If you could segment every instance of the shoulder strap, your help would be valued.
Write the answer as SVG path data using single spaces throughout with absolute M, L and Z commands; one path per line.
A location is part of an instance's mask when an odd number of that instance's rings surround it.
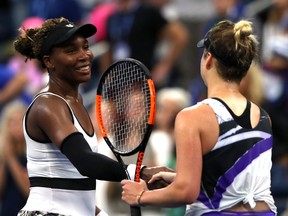
M 236 122 L 241 126 L 245 128 L 252 128 L 250 120 L 251 104 L 252 103 L 248 100 L 247 99 L 246 106 L 246 107 L 243 113 L 239 116 L 235 115 L 235 114 L 231 109 L 224 101 L 219 98 L 212 98 L 220 102 L 224 105 L 231 115 Z
M 26 114 L 27 114 L 33 104 L 37 99 L 38 98 L 44 95 L 52 95 L 57 97 L 63 100 L 66 104 L 69 110 L 72 117 L 73 123 L 74 121 L 74 114 L 72 109 L 68 102 L 67 103 L 66 99 L 61 96 L 51 92 L 42 92 L 38 94 L 34 97 L 34 98 L 32 102 L 30 104 L 26 112 Z
M 66 99 L 61 96 L 51 92 L 42 92 L 40 93 L 34 98 L 32 103 L 39 97 L 43 95 L 52 95 L 57 97 L 61 99 L 66 103 L 69 108 L 71 112 L 72 113 L 73 113 L 72 109 L 69 104 L 66 100 Z

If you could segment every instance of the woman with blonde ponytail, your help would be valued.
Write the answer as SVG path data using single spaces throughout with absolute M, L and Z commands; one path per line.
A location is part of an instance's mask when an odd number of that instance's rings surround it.
M 207 87 L 208 94 L 206 99 L 193 106 L 184 109 L 177 114 L 175 125 L 176 153 L 176 173 L 161 172 L 153 176 L 150 182 L 163 179 L 171 184 L 164 189 L 148 190 L 144 180 L 139 183 L 126 180 L 122 180 L 122 199 L 129 204 L 142 206 L 151 205 L 165 207 L 175 207 L 187 204 L 185 216 L 203 216 L 233 215 L 242 216 L 246 215 L 253 216 L 273 216 L 278 213 L 270 190 L 271 176 L 270 171 L 272 164 L 271 157 L 273 140 L 270 118 L 266 111 L 245 97 L 240 90 L 240 83 L 247 73 L 252 63 L 256 59 L 258 52 L 258 42 L 256 37 L 253 33 L 252 23 L 246 19 L 235 23 L 225 20 L 216 24 L 197 45 L 200 48 L 204 48 L 200 66 L 202 79 Z

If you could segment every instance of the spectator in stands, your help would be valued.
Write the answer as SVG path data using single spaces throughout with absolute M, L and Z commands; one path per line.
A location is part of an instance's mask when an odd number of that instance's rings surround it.
M 1 119 L 0 136 L 0 202 L 2 203 L 2 207 L 0 210 L 0 216 L 13 216 L 17 215 L 18 211 L 25 205 L 29 192 L 29 182 L 28 175 L 26 167 L 26 148 L 24 136 L 22 128 L 22 120 L 27 107 L 23 102 L 17 101 L 13 101 L 5 106 L 5 108 L 2 113 Z
M 128 57 L 134 58 L 145 64 L 151 72 L 157 89 L 166 85 L 171 85 L 178 81 L 171 78 L 176 61 L 180 56 L 188 40 L 188 33 L 184 26 L 174 25 L 166 20 L 161 13 L 160 10 L 140 0 L 119 0 L 117 3 L 117 11 L 109 17 L 107 25 L 107 38 L 109 45 L 109 51 L 103 56 L 101 66 L 104 69 L 114 61 Z M 163 40 L 167 38 L 170 42 L 170 48 L 162 59 L 155 59 L 155 49 L 159 41 Z

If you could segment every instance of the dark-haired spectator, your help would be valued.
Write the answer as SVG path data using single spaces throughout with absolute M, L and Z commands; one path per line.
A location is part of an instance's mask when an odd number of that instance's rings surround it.
M 180 56 L 188 41 L 188 32 L 184 26 L 174 25 L 166 20 L 159 9 L 149 4 L 139 0 L 119 0 L 117 3 L 118 10 L 109 17 L 107 25 L 107 38 L 109 45 L 109 51 L 103 55 L 101 66 L 104 69 L 114 61 L 128 57 L 134 58 L 145 64 L 151 72 L 152 76 L 157 88 L 176 83 L 179 76 L 179 74 L 172 79 L 175 64 Z M 169 51 L 167 50 L 166 55 L 159 59 L 155 58 L 155 48 L 160 41 L 167 39 L 170 43 Z

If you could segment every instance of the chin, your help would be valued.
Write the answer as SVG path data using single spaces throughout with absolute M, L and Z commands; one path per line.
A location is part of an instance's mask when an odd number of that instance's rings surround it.
M 80 78 L 84 81 L 82 82 L 88 82 L 91 78 L 91 73 L 88 73 L 84 75 L 83 73 L 83 76 Z

